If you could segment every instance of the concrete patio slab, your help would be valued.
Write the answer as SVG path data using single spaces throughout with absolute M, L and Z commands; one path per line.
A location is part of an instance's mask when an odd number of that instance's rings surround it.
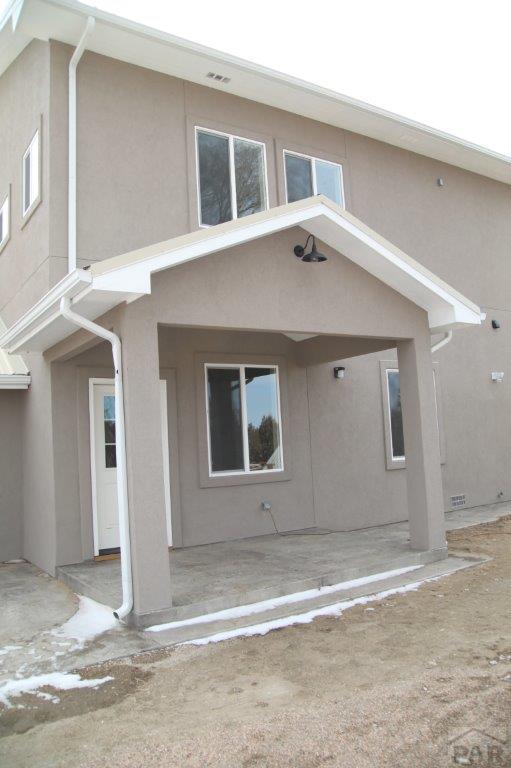
M 169 552 L 173 590 L 173 608 L 162 616 L 147 619 L 146 624 L 183 619 L 229 608 L 407 566 L 422 564 L 446 557 L 446 550 L 435 553 L 414 552 L 409 549 L 408 523 L 399 523 L 350 532 L 303 531 L 293 535 L 273 535 L 173 550 Z M 114 607 L 121 603 L 120 560 L 101 562 L 92 561 L 58 568 L 58 577 L 74 591 Z M 488 522 L 511 512 L 511 504 L 506 503 L 446 513 L 446 530 Z
M 173 592 L 173 608 L 158 617 L 147 617 L 147 624 L 175 619 L 183 619 L 291 593 L 337 583 L 362 576 L 429 562 L 447 557 L 446 549 L 436 553 L 411 551 L 409 547 L 407 526 L 399 524 L 383 526 L 354 532 L 317 534 L 314 530 L 294 535 L 271 535 L 174 550 L 169 551 Z M 120 561 L 90 562 L 62 567 L 58 571 L 58 576 L 74 591 L 113 606 L 121 603 L 120 576 Z

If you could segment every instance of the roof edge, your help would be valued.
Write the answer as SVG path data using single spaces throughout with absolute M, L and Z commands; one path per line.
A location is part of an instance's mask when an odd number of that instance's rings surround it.
M 165 57 L 166 66 L 176 69 L 177 59 L 189 59 L 181 74 L 158 66 L 157 57 L 131 51 L 125 55 L 116 44 L 115 50 L 104 40 L 99 44 L 94 38 L 87 43 L 89 49 L 105 55 L 201 84 L 205 87 L 220 88 L 225 92 L 282 109 L 290 101 L 287 111 L 304 115 L 312 119 L 369 137 L 417 154 L 426 156 L 511 185 L 511 157 L 491 149 L 420 122 L 305 80 L 171 34 L 73 0 L 37 0 L 38 5 L 43 4 L 54 13 L 71 14 L 85 18 L 92 15 L 114 39 L 116 30 L 126 35 L 132 35 L 147 45 L 153 42 L 158 47 L 167 46 L 177 53 L 175 62 L 170 55 Z M 41 23 L 42 8 L 38 7 L 32 15 L 31 10 L 36 0 L 14 0 L 6 12 L 4 21 L 17 13 L 23 17 L 18 30 L 13 30 L 12 35 L 26 38 L 27 34 L 42 39 L 53 38 L 69 44 L 79 42 L 66 26 L 69 18 L 61 25 L 65 32 L 58 31 L 52 18 Z M 197 75 L 197 62 L 204 71 L 211 64 L 218 64 L 240 75 L 224 87 Z M 298 113 L 296 99 L 302 104 L 302 110 Z M 9 56 L 5 56 L 4 64 L 9 65 Z M 194 57 L 194 66 L 190 65 L 189 58 Z M 13 54 L 19 49 L 13 44 Z M 320 109 L 311 108 L 320 105 Z

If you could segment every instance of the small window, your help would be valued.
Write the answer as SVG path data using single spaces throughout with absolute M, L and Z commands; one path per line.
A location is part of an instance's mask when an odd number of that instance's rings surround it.
M 343 207 L 344 204 L 342 168 L 339 164 L 291 152 L 285 151 L 284 156 L 287 202 L 294 202 L 321 193 Z
M 39 161 L 40 152 L 39 139 L 39 129 L 35 134 L 30 144 L 23 157 L 22 212 L 23 216 L 27 215 L 38 199 L 40 194 Z
M 208 427 L 210 474 L 244 474 L 262 472 L 283 471 L 278 367 L 256 366 L 252 365 L 220 366 L 206 365 L 206 395 Z
M 0 251 L 8 241 L 10 234 L 10 199 L 8 194 L 4 200 L 0 208 Z
M 387 369 L 386 373 L 387 377 L 387 385 L 389 408 L 391 453 L 393 461 L 404 461 L 405 457 L 404 446 L 404 438 L 400 387 L 398 370 Z
M 105 459 L 105 468 L 116 468 L 116 434 L 115 411 L 115 395 L 105 395 L 103 398 L 103 403 L 104 419 L 103 417 L 104 429 Z
M 200 225 L 210 226 L 249 215 L 267 208 L 265 147 L 263 143 L 216 132 L 197 130 L 197 154 L 200 218 Z

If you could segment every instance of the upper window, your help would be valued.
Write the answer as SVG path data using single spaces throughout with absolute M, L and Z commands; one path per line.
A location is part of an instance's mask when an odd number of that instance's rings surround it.
M 234 136 L 197 128 L 197 154 L 200 218 L 200 225 L 209 226 L 249 215 L 267 208 L 265 144 Z
M 6 243 L 9 238 L 10 234 L 10 199 L 8 194 L 0 207 L 0 251 Z
M 284 155 L 287 202 L 294 202 L 321 193 L 343 207 L 344 204 L 342 172 L 342 168 L 339 164 L 285 150 Z
M 39 171 L 40 141 L 40 134 L 38 129 L 32 140 L 23 157 L 22 210 L 23 216 L 26 216 L 30 211 L 38 199 L 40 194 L 40 175 Z
M 278 374 L 278 366 L 238 365 L 226 366 L 206 365 L 206 400 L 207 406 L 210 474 L 242 474 L 283 470 L 280 404 Z

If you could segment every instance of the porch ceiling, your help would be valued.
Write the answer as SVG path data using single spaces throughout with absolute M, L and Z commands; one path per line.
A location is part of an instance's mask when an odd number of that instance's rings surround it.
M 80 314 L 90 319 L 96 318 L 120 303 L 151 293 L 151 279 L 153 274 L 193 260 L 297 226 L 301 227 L 427 312 L 431 333 L 468 325 L 480 325 L 482 316 L 477 306 L 420 264 L 350 214 L 323 196 L 316 196 L 213 227 L 200 230 L 93 264 L 88 271 L 76 270 L 58 284 L 0 338 L 0 346 L 12 353 L 23 349 L 43 351 L 75 332 L 75 328 L 61 317 L 59 307 L 61 296 L 67 296 Z

